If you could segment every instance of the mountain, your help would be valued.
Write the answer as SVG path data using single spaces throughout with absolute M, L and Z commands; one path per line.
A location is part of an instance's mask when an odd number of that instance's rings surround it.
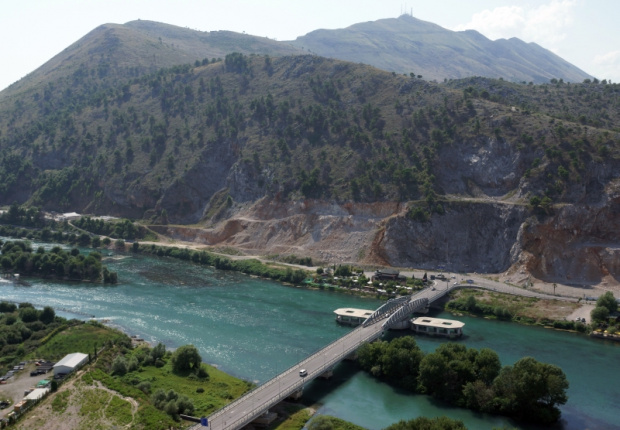
M 428 80 L 458 79 L 473 76 L 482 76 L 520 82 L 545 83 L 554 78 L 570 82 L 581 82 L 592 77 L 549 51 L 534 43 L 526 43 L 516 38 L 491 41 L 476 31 L 470 30 L 459 32 L 450 31 L 432 23 L 420 20 L 408 15 L 396 18 L 356 24 L 344 29 L 332 30 L 317 30 L 288 43 L 320 56 L 367 64 L 389 71 L 400 73 L 421 75 Z
M 110 80 L 131 78 L 176 65 L 216 60 L 232 52 L 278 56 L 305 53 L 298 48 L 266 38 L 226 31 L 203 32 L 157 22 L 138 20 L 121 25 L 117 24 L 105 24 L 98 27 L 64 50 L 38 69 L 0 93 L 0 101 L 31 87 L 39 87 L 44 84 L 71 75 L 78 79 L 91 78 L 83 73 L 87 68 L 98 77 Z
M 421 267 L 443 266 L 450 271 L 509 272 L 519 283 L 530 274 L 549 281 L 595 285 L 620 279 L 620 219 L 616 216 L 620 209 L 620 85 L 595 80 L 574 84 L 556 79 L 542 85 L 513 83 L 506 80 L 475 77 L 438 83 L 381 70 L 371 66 L 310 55 L 246 55 L 236 52 L 218 55 L 213 45 L 198 54 L 189 46 L 208 36 L 183 29 L 139 22 L 124 26 L 102 26 L 0 95 L 0 204 L 24 203 L 58 211 L 132 217 L 171 237 L 255 253 L 304 255 L 332 264 L 345 262 Z M 242 35 L 225 33 L 221 36 L 236 49 L 240 43 L 250 51 L 281 46 L 264 38 L 256 49 Z

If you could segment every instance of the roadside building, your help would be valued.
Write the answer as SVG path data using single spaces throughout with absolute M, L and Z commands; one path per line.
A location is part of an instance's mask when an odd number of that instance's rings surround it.
M 73 353 L 67 355 L 53 366 L 54 372 L 54 376 L 61 374 L 68 374 L 79 368 L 85 364 L 88 360 L 88 355 L 81 353 Z
M 399 275 L 399 271 L 394 269 L 378 269 L 380 270 L 376 270 L 374 276 L 373 274 L 372 280 L 398 280 L 402 278 Z

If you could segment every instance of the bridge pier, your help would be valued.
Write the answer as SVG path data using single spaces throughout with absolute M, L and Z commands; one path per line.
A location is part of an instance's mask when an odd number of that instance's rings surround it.
M 294 400 L 298 400 L 302 397 L 303 393 L 303 387 L 291 393 L 288 397 L 288 399 Z
M 331 369 L 328 369 L 320 375 L 319 374 L 319 378 L 324 379 L 330 379 L 333 375 L 333 368 L 329 368 Z
M 355 351 L 351 352 L 351 353 L 344 357 L 344 360 L 351 361 L 356 361 L 358 358 L 358 354 L 356 349 Z
M 268 411 L 266 411 L 258 417 L 252 421 L 252 424 L 257 427 L 266 427 L 270 425 L 271 423 L 277 419 L 277 413 Z

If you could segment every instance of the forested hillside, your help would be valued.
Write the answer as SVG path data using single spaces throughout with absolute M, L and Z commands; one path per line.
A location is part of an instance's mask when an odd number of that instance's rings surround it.
M 438 84 L 380 71 L 374 68 L 310 56 L 276 58 L 230 54 L 223 59 L 173 67 L 135 78 L 97 79 L 98 66 L 47 84 L 43 90 L 18 99 L 1 113 L 2 201 L 31 202 L 49 209 L 112 213 L 140 218 L 166 213 L 171 221 L 196 222 L 204 216 L 207 203 L 215 196 L 218 205 L 255 200 L 267 194 L 287 198 L 316 198 L 340 201 L 402 201 L 426 199 L 430 211 L 442 209 L 435 202 L 439 194 L 472 194 L 474 187 L 496 197 L 510 192 L 549 198 L 552 202 L 577 201 L 586 197 L 582 190 L 592 180 L 588 173 L 590 163 L 613 162 L 618 154 L 618 85 L 604 83 L 524 85 L 479 78 Z M 493 141 L 510 161 L 497 180 L 479 178 L 470 183 L 455 178 L 453 154 L 472 151 Z
M 116 32 L 102 31 L 89 36 L 46 66 L 57 64 L 47 75 L 39 72 L 0 94 L 0 202 L 36 205 L 51 210 L 124 216 L 159 223 L 212 225 L 229 220 L 212 233 L 176 231 L 185 238 L 252 248 L 293 246 L 316 257 L 310 247 L 321 248 L 319 257 L 331 258 L 324 241 L 337 230 L 345 257 L 403 265 L 447 261 L 455 268 L 477 267 L 489 270 L 504 270 L 524 256 L 524 248 L 539 256 L 543 252 L 540 237 L 556 234 L 545 229 L 554 217 L 580 223 L 579 243 L 617 240 L 614 216 L 620 152 L 620 85 L 594 80 L 572 85 L 558 78 L 541 85 L 483 78 L 429 82 L 414 75 L 390 73 L 368 66 L 308 55 L 282 57 L 234 53 L 164 68 L 129 67 L 128 53 L 138 57 L 140 45 Z M 305 220 L 266 226 L 265 221 L 280 220 L 302 211 Z M 550 260 L 538 261 L 530 270 L 548 273 Z M 595 221 L 590 209 L 597 207 L 606 222 Z M 570 223 L 555 240 L 565 243 Z M 311 215 L 308 205 L 296 206 L 299 201 L 316 202 Z M 445 243 L 462 234 L 467 235 L 446 249 Z M 346 243 L 353 233 L 365 236 L 354 243 Z M 240 212 L 261 201 L 253 213 Z M 337 225 L 320 225 L 328 219 L 338 219 Z M 182 46 L 170 43 L 166 49 Z

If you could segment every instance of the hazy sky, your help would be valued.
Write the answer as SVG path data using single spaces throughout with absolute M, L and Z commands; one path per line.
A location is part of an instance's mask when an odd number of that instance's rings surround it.
M 344 28 L 356 23 L 397 17 L 404 12 L 411 13 L 416 18 L 432 22 L 451 30 L 475 29 L 490 39 L 517 37 L 527 42 L 535 42 L 597 78 L 620 82 L 620 0 L 347 0 L 0 0 L 0 56 L 2 63 L 0 70 L 0 90 L 23 77 L 101 24 L 108 23 L 120 24 L 139 19 L 156 21 L 204 31 L 228 30 L 281 40 L 292 40 L 313 30 Z

